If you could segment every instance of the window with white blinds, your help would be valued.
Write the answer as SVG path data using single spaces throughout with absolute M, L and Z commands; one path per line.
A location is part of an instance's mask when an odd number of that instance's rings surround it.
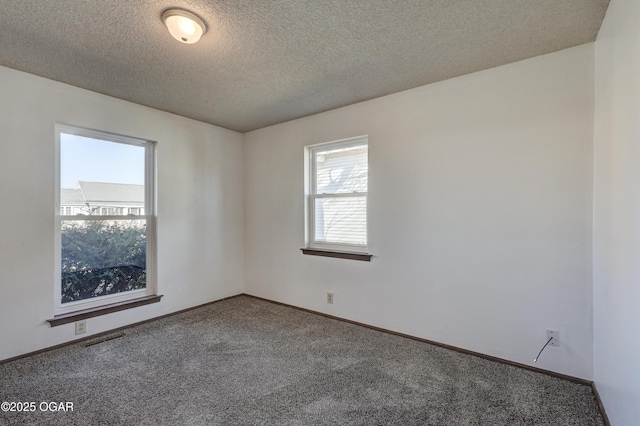
M 368 180 L 368 141 L 366 136 L 352 139 L 307 147 L 309 156 L 308 205 L 308 246 L 312 248 L 355 251 L 362 252 L 367 249 L 367 202 Z

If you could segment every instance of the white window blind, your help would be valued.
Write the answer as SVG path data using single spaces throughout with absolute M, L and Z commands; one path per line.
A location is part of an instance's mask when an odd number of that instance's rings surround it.
M 361 251 L 367 247 L 367 201 L 368 179 L 368 146 L 367 137 L 352 140 L 320 145 L 309 148 L 311 165 L 310 169 L 309 220 L 310 247 L 322 248 L 351 249 Z

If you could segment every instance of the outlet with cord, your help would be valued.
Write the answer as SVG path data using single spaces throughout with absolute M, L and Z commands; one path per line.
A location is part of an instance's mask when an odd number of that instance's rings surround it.
M 546 337 L 549 342 L 549 346 L 560 346 L 559 330 L 546 330 Z
M 545 348 L 548 346 L 560 346 L 560 342 L 559 331 L 557 330 L 546 330 L 546 342 L 536 357 L 533 361 L 535 363 L 537 362 Z

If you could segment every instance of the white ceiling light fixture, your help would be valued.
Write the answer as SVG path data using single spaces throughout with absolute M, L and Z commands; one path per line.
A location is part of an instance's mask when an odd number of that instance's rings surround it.
M 186 44 L 192 44 L 197 42 L 206 31 L 206 26 L 202 19 L 190 12 L 178 9 L 168 9 L 162 15 L 162 20 L 167 27 L 171 35 L 177 40 Z

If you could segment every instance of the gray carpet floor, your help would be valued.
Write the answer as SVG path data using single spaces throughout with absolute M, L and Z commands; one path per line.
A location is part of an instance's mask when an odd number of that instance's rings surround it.
M 0 424 L 69 425 L 504 425 L 604 425 L 590 388 L 549 376 L 255 299 L 242 296 L 114 333 L 111 341 L 101 337 L 0 365 L 0 401 L 73 402 L 74 412 L 0 412 Z

